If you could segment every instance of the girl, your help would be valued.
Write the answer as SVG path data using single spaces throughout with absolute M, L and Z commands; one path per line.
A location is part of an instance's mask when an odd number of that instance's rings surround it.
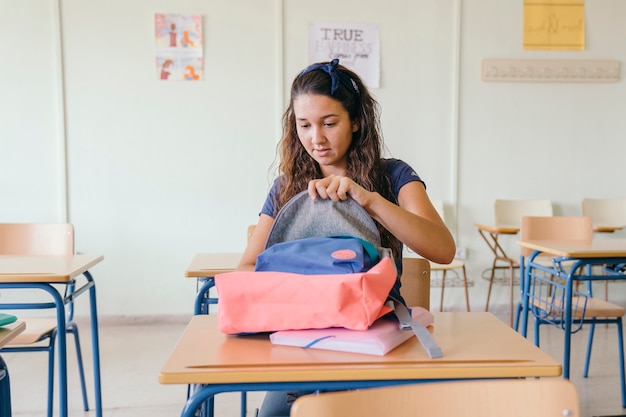
M 386 159 L 381 157 L 383 142 L 381 130 L 379 105 L 356 74 L 335 61 L 314 64 L 303 70 L 292 83 L 290 103 L 283 117 L 283 137 L 278 145 L 279 160 L 279 174 L 268 195 L 259 217 L 258 223 L 249 239 L 238 268 L 242 270 L 253 270 L 257 256 L 263 249 L 276 215 L 282 206 L 300 191 L 307 190 L 311 198 L 331 199 L 335 201 L 344 200 L 349 196 L 362 206 L 377 223 L 383 247 L 391 248 L 400 275 L 402 266 L 402 250 L 404 244 L 421 256 L 437 263 L 450 263 L 454 257 L 456 248 L 452 236 L 429 200 L 424 182 L 409 165 L 399 159 Z M 292 396 L 282 392 L 271 392 L 266 395 L 258 417 L 288 415 Z M 399 298 L 399 280 L 391 294 Z

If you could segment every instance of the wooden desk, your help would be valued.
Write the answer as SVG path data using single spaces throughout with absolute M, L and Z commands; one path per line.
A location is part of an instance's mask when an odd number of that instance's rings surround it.
M 377 356 L 272 345 L 267 335 L 245 336 L 241 337 L 224 335 L 217 328 L 217 317 L 213 315 L 194 316 L 159 374 L 159 381 L 164 384 L 199 384 L 204 385 L 187 400 L 182 416 L 191 416 L 199 405 L 219 392 L 296 389 L 348 389 L 436 380 L 486 378 L 552 377 L 561 375 L 560 364 L 490 313 L 436 312 L 433 336 L 444 352 L 444 357 L 431 360 L 416 338 L 412 338 L 385 356 Z
M 8 368 L 1 355 L 0 356 L 0 400 L 0 417 L 11 417 L 11 405 L 10 382 Z M 18 321 L 4 326 L 0 326 L 0 348 L 9 342 L 19 334 L 25 330 L 25 323 L 22 321 Z
M 218 273 L 230 272 L 235 270 L 243 253 L 202 253 L 196 255 L 185 272 L 185 277 L 200 278 L 214 277 Z
M 569 360 L 571 347 L 572 313 L 572 304 L 573 282 L 578 281 L 617 279 L 626 279 L 626 275 L 617 271 L 609 275 L 593 275 L 587 272 L 587 266 L 626 263 L 626 239 L 595 239 L 588 241 L 562 241 L 530 240 L 517 242 L 521 246 L 534 251 L 524 262 L 524 274 L 521 304 L 521 334 L 526 337 L 529 307 L 530 287 L 530 278 L 533 268 L 546 270 L 546 266 L 534 261 L 537 255 L 544 253 L 573 260 L 573 265 L 566 271 L 560 272 L 555 270 L 549 272 L 566 280 L 565 301 L 565 316 L 563 320 L 564 340 L 564 353 L 563 376 L 568 378 L 570 366 Z
M 89 269 L 103 260 L 103 256 L 95 255 L 47 256 L 0 255 L 0 290 L 7 289 L 15 290 L 33 288 L 47 292 L 52 298 L 53 302 L 0 303 L 0 309 L 49 309 L 54 308 L 57 320 L 57 343 L 59 375 L 60 416 L 66 417 L 68 413 L 67 390 L 67 365 L 66 320 L 65 304 L 76 299 L 79 295 L 89 291 L 93 362 L 94 370 L 94 384 L 96 417 L 102 417 L 100 364 L 98 326 L 95 283 Z M 52 284 L 62 284 L 74 286 L 73 291 L 63 296 Z M 86 281 L 81 287 L 76 286 L 77 280 L 80 276 L 84 276 Z
M 196 255 L 185 272 L 185 277 L 196 278 L 200 284 L 196 296 L 194 303 L 194 314 L 208 314 L 210 304 L 217 304 L 217 298 L 211 297 L 210 292 L 211 288 L 214 287 L 214 276 L 220 273 L 231 272 L 235 270 L 241 257 L 242 253 L 202 253 Z

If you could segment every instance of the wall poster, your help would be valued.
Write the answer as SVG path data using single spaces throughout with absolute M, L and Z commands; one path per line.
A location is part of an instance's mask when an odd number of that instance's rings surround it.
M 373 24 L 310 22 L 309 27 L 309 63 L 323 62 L 338 58 L 340 63 L 359 75 L 368 88 L 378 88 L 380 83 L 380 53 L 379 30 L 378 26 Z
M 203 79 L 202 15 L 171 14 L 155 13 L 156 73 L 157 79 L 166 81 L 177 80 L 197 81 Z

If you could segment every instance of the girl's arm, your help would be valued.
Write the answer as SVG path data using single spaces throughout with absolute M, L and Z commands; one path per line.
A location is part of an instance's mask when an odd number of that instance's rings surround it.
M 268 235 L 274 222 L 273 218 L 265 214 L 261 214 L 257 224 L 252 233 L 248 238 L 248 244 L 241 257 L 237 270 L 254 270 L 258 254 L 262 252 L 264 249 Z
M 349 178 L 344 176 L 330 175 L 322 179 L 312 180 L 308 187 L 309 195 L 313 198 L 331 199 L 335 201 L 344 200 L 350 196 L 362 206 L 376 220 L 407 246 L 419 255 L 432 261 L 445 264 L 450 263 L 454 258 L 456 247 L 452 236 L 430 201 L 423 183 L 415 181 L 405 184 L 400 190 L 397 205 L 387 200 L 378 193 L 368 191 Z

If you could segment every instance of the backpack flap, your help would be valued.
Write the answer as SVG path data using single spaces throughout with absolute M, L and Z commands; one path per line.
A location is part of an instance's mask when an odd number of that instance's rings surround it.
M 257 257 L 255 271 L 266 271 L 289 272 L 304 274 L 334 274 L 363 272 L 368 270 L 381 260 L 376 247 L 371 243 L 358 238 L 347 236 L 307 238 L 278 243 L 268 248 Z

